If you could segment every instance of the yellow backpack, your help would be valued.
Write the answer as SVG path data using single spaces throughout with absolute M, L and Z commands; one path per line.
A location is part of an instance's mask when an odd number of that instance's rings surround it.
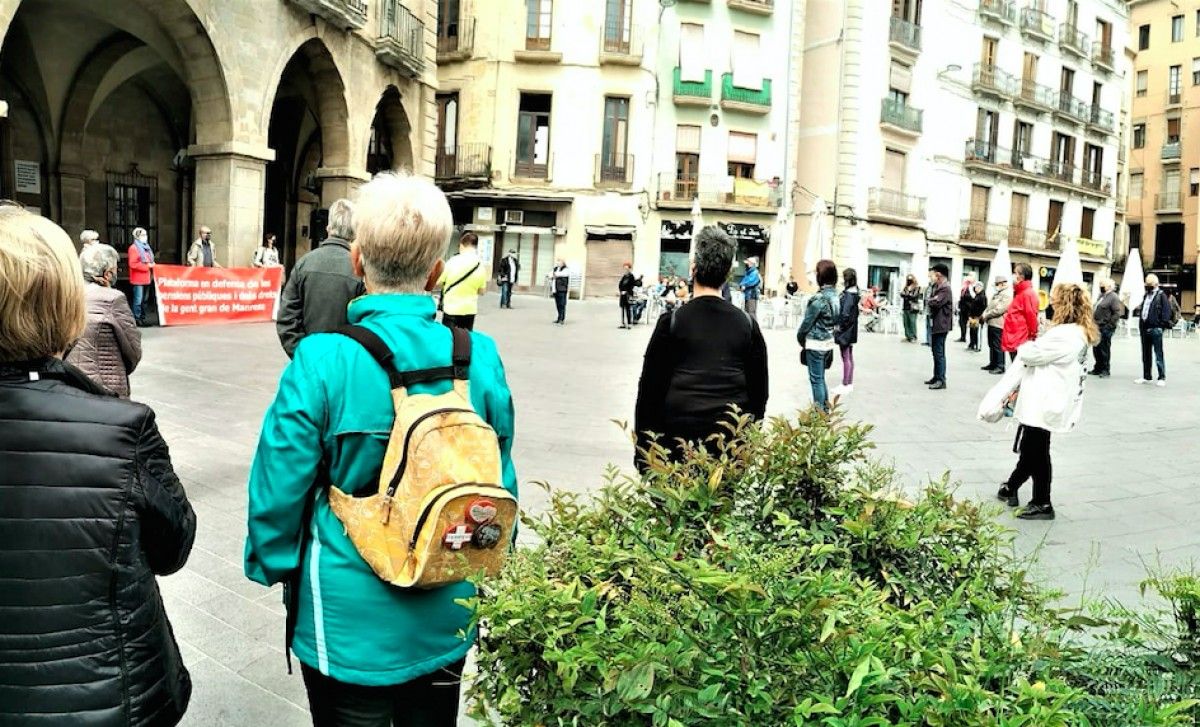
M 504 563 L 513 534 L 518 510 L 516 499 L 503 487 L 499 443 L 495 431 L 473 410 L 469 395 L 470 333 L 461 329 L 451 329 L 454 343 L 451 366 L 408 372 L 396 371 L 393 353 L 377 335 L 361 326 L 345 326 L 336 331 L 360 343 L 388 373 L 396 415 L 375 493 L 356 497 L 330 486 L 328 502 L 360 554 L 382 580 L 400 587 L 432 588 L 461 581 L 476 574 L 496 575 Z M 444 395 L 407 394 L 410 385 L 452 379 L 454 387 Z

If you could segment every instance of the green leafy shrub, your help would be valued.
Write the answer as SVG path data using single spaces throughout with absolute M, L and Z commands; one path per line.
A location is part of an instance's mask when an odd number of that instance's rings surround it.
M 653 452 L 650 472 L 637 479 L 609 470 L 604 487 L 590 500 L 555 491 L 546 515 L 526 521 L 543 542 L 514 554 L 501 577 L 487 584 L 483 596 L 468 602 L 481 626 L 478 676 L 471 687 L 475 716 L 490 725 L 832 725 L 1147 725 L 1196 724 L 1198 696 L 1195 653 L 1186 649 L 1186 624 L 1195 620 L 1196 591 L 1178 579 L 1155 585 L 1183 616 L 1173 637 L 1156 617 L 1109 608 L 1105 614 L 1055 609 L 1049 592 L 1031 582 L 1013 554 L 1009 533 L 980 507 L 953 499 L 946 481 L 932 483 L 913 503 L 900 496 L 894 473 L 869 461 L 869 428 L 808 411 L 795 422 L 777 418 L 757 428 L 740 421 L 729 442 L 689 451 L 683 463 L 666 462 L 662 451 Z

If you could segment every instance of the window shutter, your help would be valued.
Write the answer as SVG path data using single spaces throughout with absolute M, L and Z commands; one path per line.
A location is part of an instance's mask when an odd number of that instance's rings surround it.
M 906 157 L 904 153 L 888 149 L 885 153 L 883 184 L 885 189 L 897 192 L 904 192 L 904 178 Z
M 906 93 L 911 93 L 912 77 L 912 67 L 892 60 L 891 66 L 889 83 L 891 88 Z
M 733 162 L 756 164 L 757 160 L 757 135 L 730 132 L 728 146 L 728 161 Z
M 760 39 L 758 35 L 740 32 L 734 32 L 733 85 L 738 88 L 749 89 L 762 89 L 763 76 L 760 64 Z
M 679 125 L 677 131 L 676 151 L 680 153 L 699 153 L 701 145 L 701 126 Z
M 696 24 L 683 23 L 680 27 L 680 58 L 681 80 L 689 82 L 704 82 L 708 63 L 705 62 L 704 34 L 704 26 Z

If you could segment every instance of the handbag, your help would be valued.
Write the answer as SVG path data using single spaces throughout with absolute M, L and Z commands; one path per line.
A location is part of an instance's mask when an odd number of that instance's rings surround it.
M 827 370 L 831 368 L 833 361 L 832 351 L 822 352 L 825 357 L 825 364 L 824 368 Z M 808 356 L 810 353 L 807 349 L 802 347 L 800 354 L 800 360 L 802 365 L 807 366 L 808 364 Z M 812 352 L 814 356 L 818 352 Z

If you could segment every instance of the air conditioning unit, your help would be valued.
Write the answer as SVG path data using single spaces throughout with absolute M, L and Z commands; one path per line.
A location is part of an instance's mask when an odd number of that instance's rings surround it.
M 505 210 L 504 223 L 509 224 L 520 225 L 524 224 L 524 210 Z
M 1036 159 L 1028 156 L 1022 158 L 1021 168 L 1026 172 L 1032 174 L 1036 174 L 1038 165 Z

